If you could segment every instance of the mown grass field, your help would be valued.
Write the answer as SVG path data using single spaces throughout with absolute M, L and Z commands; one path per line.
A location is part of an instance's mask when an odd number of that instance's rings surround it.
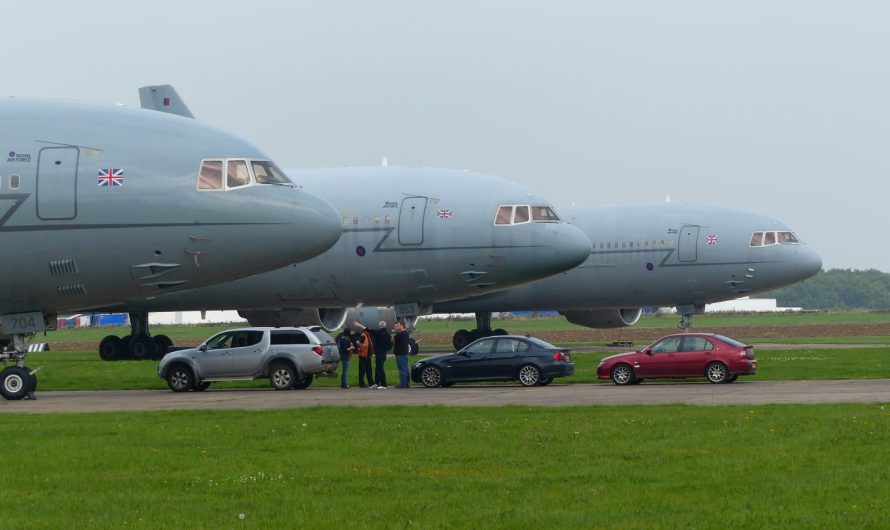
M 747 407 L 662 406 L 541 408 L 529 407 L 477 408 L 418 407 L 322 408 L 266 411 L 233 411 L 43 415 L 2 415 L 4 447 L 0 456 L 5 502 L 0 521 L 2 528 L 660 528 L 885 528 L 890 516 L 890 409 L 880 405 L 785 406 Z
M 107 390 L 130 389 L 163 389 L 167 386 L 157 375 L 157 361 L 101 361 L 94 352 L 50 352 L 30 353 L 27 364 L 32 368 L 44 367 L 38 374 L 40 390 Z M 758 372 L 755 376 L 744 376 L 746 380 L 858 379 L 890 378 L 890 351 L 883 348 L 857 348 L 757 350 Z M 593 383 L 606 383 L 596 378 L 596 367 L 600 359 L 610 354 L 605 352 L 573 353 L 576 372 L 574 376 L 556 379 L 554 384 Z M 214 387 L 223 388 L 264 387 L 269 385 L 267 380 L 250 382 L 215 383 Z M 390 357 L 386 363 L 388 383 L 395 385 L 398 380 L 394 359 Z M 339 377 L 315 379 L 312 386 L 339 386 Z M 357 386 L 357 363 L 353 362 L 349 371 L 350 385 Z
M 265 411 L 183 411 L 53 415 L 1 414 L 0 489 L 7 501 L 0 513 L 1 528 L 541 528 L 886 528 L 890 511 L 890 404 L 866 405 L 666 406 L 510 407 L 486 408 L 428 407 L 326 407 Z M 758 349 L 759 372 L 751 380 L 890 378 L 890 351 L 881 347 Z M 157 361 L 102 362 L 93 351 L 53 351 L 29 355 L 30 367 L 42 366 L 38 391 L 64 390 L 166 389 L 156 374 Z M 595 382 L 595 365 L 606 353 L 593 344 L 575 345 L 576 374 L 554 384 Z M 769 342 L 880 344 L 888 343 L 887 337 L 770 337 Z M 155 328 L 179 341 L 199 341 L 228 326 Z M 49 333 L 50 341 L 100 340 L 109 330 L 74 330 Z M 576 328 L 560 318 L 515 321 L 543 330 Z M 821 315 L 831 320 L 886 319 L 888 314 Z M 217 384 L 221 387 L 268 387 L 268 381 Z M 429 324 L 446 330 L 467 327 L 469 323 L 442 322 Z M 335 386 L 339 380 L 319 379 L 312 385 Z M 387 361 L 388 377 L 395 382 L 395 363 Z M 357 370 L 353 363 L 350 377 L 355 385 Z

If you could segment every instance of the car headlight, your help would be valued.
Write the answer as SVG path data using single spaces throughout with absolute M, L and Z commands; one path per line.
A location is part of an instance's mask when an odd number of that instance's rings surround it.
M 419 368 L 423 363 L 422 361 L 418 361 L 413 364 L 412 368 Z

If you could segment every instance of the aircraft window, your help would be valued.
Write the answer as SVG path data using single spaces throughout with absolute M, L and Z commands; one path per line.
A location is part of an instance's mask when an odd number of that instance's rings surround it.
M 352 224 L 354 225 L 358 225 L 359 223 L 359 218 L 360 217 L 357 216 L 353 217 Z
M 532 206 L 532 219 L 535 221 L 559 221 L 559 218 L 552 208 L 545 206 Z
M 523 205 L 521 206 L 516 206 L 514 213 L 514 218 L 513 220 L 514 224 L 519 224 L 529 222 L 530 218 L 528 206 Z
M 220 190 L 223 188 L 222 177 L 222 160 L 206 160 L 202 162 L 198 178 L 198 189 L 205 190 Z
M 508 225 L 511 223 L 512 211 L 512 206 L 500 206 L 498 209 L 495 222 L 496 225 Z
M 258 184 L 290 184 L 292 183 L 284 173 L 275 164 L 270 161 L 265 161 L 253 160 L 251 164 Z
M 245 186 L 250 184 L 250 178 L 247 164 L 245 160 L 227 160 L 227 187 L 232 188 Z
M 377 215 L 375 216 L 373 221 L 375 225 L 379 225 L 380 223 L 380 217 L 381 216 Z
M 792 232 L 778 232 L 778 240 L 779 244 L 799 244 L 800 242 Z
M 350 216 L 344 216 L 342 220 L 342 225 L 344 226 L 348 226 L 350 218 L 348 217 Z
M 391 222 L 391 215 L 385 215 L 384 218 L 384 224 L 390 224 Z
M 668 240 L 668 246 L 669 248 L 673 248 L 674 244 L 674 240 Z
M 777 244 L 776 239 L 776 233 L 774 232 L 766 232 L 765 235 L 764 242 L 764 246 Z
M 18 190 L 20 186 L 20 175 L 18 174 L 11 174 L 9 177 L 9 189 L 12 190 Z
M 757 247 L 762 246 L 763 238 L 763 232 L 753 232 L 749 245 L 749 246 L 753 247 Z

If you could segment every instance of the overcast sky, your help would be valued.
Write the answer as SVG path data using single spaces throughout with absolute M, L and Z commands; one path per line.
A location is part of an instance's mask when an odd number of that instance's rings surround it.
M 148 84 L 173 83 L 198 119 L 241 134 L 285 167 L 374 165 L 387 155 L 391 164 L 472 169 L 519 181 L 548 196 L 558 205 L 673 201 L 729 204 L 777 216 L 822 254 L 825 268 L 890 269 L 890 246 L 882 240 L 888 226 L 890 173 L 890 3 L 878 1 L 576 1 L 299 1 L 128 2 L 87 0 L 63 3 L 33 0 L 6 7 L 1 33 L 4 64 L 0 94 L 67 98 L 138 106 L 137 87 Z

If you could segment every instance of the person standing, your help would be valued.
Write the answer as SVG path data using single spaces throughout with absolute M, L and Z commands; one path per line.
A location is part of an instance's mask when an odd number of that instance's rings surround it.
M 357 339 L 355 345 L 359 358 L 359 372 L 358 370 L 359 386 L 363 388 L 367 387 L 376 388 L 373 377 L 372 363 L 373 345 L 373 340 L 369 330 L 362 325 L 362 330 Z M 367 378 L 367 386 L 365 383 L 365 378 Z
M 364 326 L 358 321 L 354 321 L 354 326 L 367 331 L 371 334 L 374 348 L 375 370 L 374 368 L 376 389 L 386 389 L 387 385 L 385 369 L 385 364 L 386 358 L 392 347 L 392 340 L 385 321 L 381 320 L 378 324 L 378 328 L 373 330 Z
M 349 329 L 345 328 L 337 337 L 336 341 L 340 355 L 340 361 L 342 369 L 341 376 L 341 388 L 349 388 L 348 381 L 348 372 L 351 355 L 355 348 L 353 344 Z
M 394 326 L 395 335 L 393 339 L 394 351 L 399 377 L 399 388 L 410 388 L 410 376 L 408 368 L 408 357 L 410 353 L 410 338 L 409 333 L 403 322 L 397 322 Z

